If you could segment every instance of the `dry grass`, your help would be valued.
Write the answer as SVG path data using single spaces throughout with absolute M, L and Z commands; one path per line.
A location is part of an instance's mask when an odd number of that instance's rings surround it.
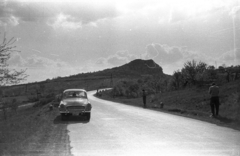
M 45 154 L 45 149 L 48 144 L 51 137 L 50 135 L 53 134 L 56 126 L 53 122 L 54 120 L 60 113 L 56 110 L 50 111 L 48 107 L 49 106 L 45 106 L 40 108 L 32 108 L 32 107 L 25 109 L 19 110 L 16 114 L 12 115 L 6 120 L 0 119 L 0 155 L 8 156 L 9 155 L 30 155 L 28 156 L 36 155 Z M 66 125 L 62 125 L 58 128 L 62 130 L 66 129 Z M 2 115 L 1 113 L 0 111 L 0 115 Z M 54 141 L 58 142 L 57 140 Z
M 168 92 L 163 93 L 155 95 L 152 103 L 152 99 L 151 95 L 147 96 L 147 107 L 156 110 L 174 113 L 176 114 L 193 117 L 202 120 L 212 122 L 226 126 L 229 126 L 233 128 L 240 129 L 240 99 L 239 101 L 240 95 L 240 80 L 232 82 L 220 86 L 220 99 L 221 103 L 220 108 L 220 117 L 215 119 L 209 118 L 210 113 L 210 96 L 208 93 L 208 88 L 207 86 L 200 88 L 194 87 L 176 91 Z M 117 98 L 113 98 L 109 95 L 109 91 L 103 92 L 102 98 L 108 100 L 119 102 L 129 105 L 135 105 L 133 106 L 143 107 L 142 98 L 123 98 L 125 97 Z M 162 101 L 164 104 L 164 109 L 159 109 L 159 105 Z

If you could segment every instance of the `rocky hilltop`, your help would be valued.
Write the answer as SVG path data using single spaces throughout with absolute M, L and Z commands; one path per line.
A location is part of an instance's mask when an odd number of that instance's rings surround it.
M 157 64 L 152 60 L 145 60 L 137 59 L 118 67 L 116 67 L 109 69 L 104 70 L 99 72 L 100 75 L 104 74 L 110 74 L 110 73 L 114 75 L 115 76 L 124 77 L 122 76 L 129 77 L 137 77 L 145 75 L 160 75 L 164 74 L 163 71 L 162 67 Z

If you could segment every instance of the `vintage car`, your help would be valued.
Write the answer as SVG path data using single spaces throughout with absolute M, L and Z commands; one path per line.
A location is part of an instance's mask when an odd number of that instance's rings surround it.
M 89 100 L 88 101 L 87 92 L 83 89 L 66 89 L 68 90 L 64 90 L 62 96 L 59 106 L 59 110 L 63 121 L 64 120 L 69 116 L 72 115 L 81 115 L 86 116 L 87 120 L 89 121 L 91 116 L 91 112 L 92 106 Z

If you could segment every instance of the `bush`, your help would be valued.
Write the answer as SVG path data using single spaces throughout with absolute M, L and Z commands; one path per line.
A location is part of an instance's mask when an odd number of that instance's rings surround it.
M 43 106 L 55 100 L 55 94 L 53 93 L 51 93 L 47 95 L 46 96 L 39 99 L 40 100 L 36 102 L 33 107 L 38 107 Z
M 34 102 L 39 101 L 39 98 L 35 96 L 28 96 L 28 101 L 30 102 Z
M 9 106 L 11 109 L 11 110 L 16 112 L 18 108 L 18 104 L 16 99 L 14 99 L 16 98 L 12 99 L 12 101 Z

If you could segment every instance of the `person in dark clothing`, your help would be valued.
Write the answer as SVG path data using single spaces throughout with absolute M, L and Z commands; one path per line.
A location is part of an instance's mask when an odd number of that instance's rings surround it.
M 144 106 L 142 107 L 146 108 L 146 93 L 144 89 L 141 91 L 143 91 L 142 95 L 143 99 L 143 102 Z
M 209 89 L 209 94 L 211 94 L 210 102 L 211 110 L 211 117 L 216 116 L 218 116 L 219 112 L 219 104 L 220 106 L 219 97 L 219 87 L 214 83 L 213 82 Z

